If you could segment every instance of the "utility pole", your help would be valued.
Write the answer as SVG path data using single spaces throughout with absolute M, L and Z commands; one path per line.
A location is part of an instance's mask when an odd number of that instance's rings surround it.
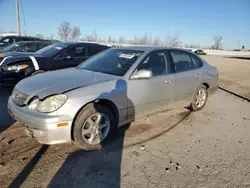
M 16 13 L 17 25 L 17 29 L 18 35 L 21 35 L 20 25 L 20 21 L 19 8 L 19 0 L 16 0 Z

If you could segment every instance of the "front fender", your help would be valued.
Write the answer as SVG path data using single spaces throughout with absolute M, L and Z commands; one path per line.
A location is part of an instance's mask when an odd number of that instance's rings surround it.
M 110 81 L 112 82 L 100 83 L 95 85 L 91 85 L 73 90 L 65 93 L 68 97 L 67 101 L 62 108 L 58 110 L 58 114 L 59 116 L 63 116 L 65 120 L 70 120 L 74 119 L 74 118 L 81 108 L 85 106 L 87 104 L 96 100 L 105 99 L 110 101 L 115 105 L 118 110 L 126 109 L 127 107 L 127 94 L 126 89 L 127 91 L 126 85 L 119 87 L 117 87 L 117 82 L 115 81 Z

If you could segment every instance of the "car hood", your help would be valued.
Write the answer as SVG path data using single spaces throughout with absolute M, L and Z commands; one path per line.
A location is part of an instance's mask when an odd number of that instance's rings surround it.
M 67 91 L 75 89 L 81 87 L 102 82 L 118 79 L 120 77 L 111 75 L 95 72 L 85 70 L 76 68 L 70 68 L 66 69 L 44 73 L 29 77 L 21 81 L 17 84 L 15 89 L 27 95 L 31 98 L 37 95 L 41 99 L 50 95 L 67 92 Z
M 47 57 L 46 57 L 40 54 L 30 53 L 26 53 L 10 52 L 12 53 L 7 53 L 3 55 L 0 59 L 3 59 L 3 61 L 0 60 L 0 66 L 4 63 L 6 65 L 11 65 L 16 63 L 16 61 L 25 60 L 30 60 L 30 58 L 31 56 L 36 58 L 36 60 L 49 58 Z

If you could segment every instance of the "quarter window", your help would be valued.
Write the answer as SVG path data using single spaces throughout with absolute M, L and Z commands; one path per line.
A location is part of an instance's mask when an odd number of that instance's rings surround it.
M 202 67 L 202 63 L 200 59 L 199 59 L 193 55 L 192 55 L 191 59 L 192 57 L 192 61 L 195 67 L 198 68 Z
M 166 53 L 163 51 L 159 51 L 161 52 L 152 52 L 138 67 L 136 71 L 143 70 L 149 70 L 152 72 L 152 76 L 157 76 L 164 75 L 168 73 L 171 73 L 170 63 L 168 61 Z
M 197 69 L 197 68 L 201 67 L 202 64 L 199 59 L 194 56 L 183 51 L 179 51 L 175 50 L 177 51 L 171 51 L 171 54 L 174 64 L 175 71 L 176 73 L 181 72 Z

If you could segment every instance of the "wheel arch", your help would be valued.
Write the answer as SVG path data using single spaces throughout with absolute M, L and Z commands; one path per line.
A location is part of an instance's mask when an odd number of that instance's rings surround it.
M 84 105 L 79 109 L 74 117 L 72 124 L 71 131 L 71 139 L 74 140 L 73 131 L 75 122 L 77 117 L 83 108 L 87 106 L 87 105 L 92 103 L 97 104 L 99 104 L 103 106 L 108 108 L 110 110 L 114 117 L 117 124 L 118 124 L 119 120 L 119 114 L 117 106 L 112 101 L 108 99 L 104 99 L 100 98 L 102 99 L 96 99 L 89 102 Z
M 207 89 L 211 88 L 210 87 L 208 83 L 204 82 L 203 81 L 202 85 L 206 86 Z

